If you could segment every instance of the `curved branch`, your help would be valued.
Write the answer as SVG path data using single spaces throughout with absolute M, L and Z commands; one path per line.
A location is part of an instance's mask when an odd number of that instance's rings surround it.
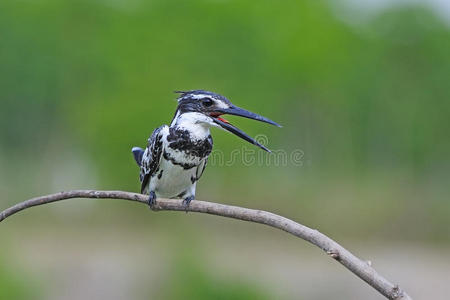
M 375 271 L 369 263 L 358 258 L 333 240 L 318 231 L 305 226 L 286 218 L 269 212 L 196 200 L 190 204 L 188 211 L 193 212 L 204 213 L 263 224 L 280 229 L 309 242 L 317 246 L 352 272 L 373 287 L 388 299 L 404 300 L 412 298 L 407 293 L 400 289 L 398 285 L 394 285 Z M 120 191 L 74 190 L 33 198 L 17 204 L 5 210 L 0 213 L 0 222 L 12 215 L 27 208 L 67 199 L 74 198 L 103 198 L 120 199 L 140 202 L 146 204 L 148 196 L 135 193 Z M 156 204 L 153 210 L 186 211 L 180 200 L 158 199 Z

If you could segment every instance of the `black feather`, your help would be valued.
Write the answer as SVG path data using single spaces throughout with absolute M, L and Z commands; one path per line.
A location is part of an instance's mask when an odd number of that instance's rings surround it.
M 133 156 L 135 160 L 139 167 L 140 165 L 141 167 L 142 158 L 144 151 L 142 148 L 138 147 L 133 147 L 132 150 Z
M 154 130 L 151 136 L 148 140 L 147 148 L 142 157 L 141 164 L 141 170 L 140 174 L 141 184 L 141 193 L 145 193 L 144 192 L 149 182 L 151 177 L 155 176 L 159 170 L 159 166 L 162 155 L 163 146 L 162 143 L 162 136 L 161 132 L 163 128 L 168 127 L 167 125 L 164 125 Z

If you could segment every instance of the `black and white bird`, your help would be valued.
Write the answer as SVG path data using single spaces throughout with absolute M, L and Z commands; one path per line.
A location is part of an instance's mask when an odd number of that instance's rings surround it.
M 235 106 L 225 97 L 212 92 L 201 90 L 193 90 L 179 93 L 177 110 L 170 126 L 164 125 L 154 130 L 145 149 L 133 146 L 132 151 L 135 160 L 140 168 L 141 193 L 149 194 L 148 202 L 151 209 L 155 203 L 156 198 L 181 198 L 186 209 L 195 197 L 196 183 L 202 175 L 213 147 L 213 142 L 210 132 L 210 127 L 217 127 L 228 131 L 266 151 L 271 151 L 221 117 L 225 114 L 240 116 L 264 122 L 280 127 L 280 125 L 267 118 Z

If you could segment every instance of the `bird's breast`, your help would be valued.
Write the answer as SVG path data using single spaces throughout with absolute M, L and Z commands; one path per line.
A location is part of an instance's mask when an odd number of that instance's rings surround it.
M 169 133 L 166 138 L 167 142 L 167 150 L 171 150 L 174 152 L 178 152 L 175 156 L 182 156 L 179 160 L 185 161 L 201 159 L 207 157 L 211 153 L 213 145 L 213 141 L 211 136 L 209 132 L 203 136 L 198 137 L 198 135 L 193 134 L 190 130 L 177 128 L 170 128 Z
M 176 197 L 187 190 L 196 182 L 197 170 L 199 166 L 205 158 L 193 157 L 177 150 L 168 148 L 163 150 L 163 155 L 158 172 L 151 178 L 151 184 L 158 196 L 170 198 Z
M 192 132 L 184 128 L 170 127 L 168 132 L 162 140 L 163 146 L 161 162 L 158 170 L 152 177 L 150 181 L 151 189 L 155 190 L 158 196 L 167 197 L 171 198 L 176 197 L 191 187 L 197 181 L 197 174 L 199 166 L 204 166 L 207 158 L 212 151 L 213 143 L 212 138 L 208 130 L 207 134 L 199 135 L 198 132 Z

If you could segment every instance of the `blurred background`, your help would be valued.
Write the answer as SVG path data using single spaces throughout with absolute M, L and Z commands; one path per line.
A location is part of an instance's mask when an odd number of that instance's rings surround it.
M 84 0 L 72 1 L 42 0 L 24 1 L 4 0 L 0 2 L 0 209 L 34 196 L 72 189 L 119 189 L 138 192 L 138 170 L 130 152 L 131 146 L 143 146 L 154 128 L 170 122 L 176 107 L 174 90 L 207 89 L 225 95 L 236 104 L 266 116 L 284 125 L 281 129 L 230 117 L 233 122 L 252 136 L 263 134 L 268 147 L 286 155 L 283 162 L 259 151 L 253 154 L 263 160 L 246 161 L 232 154 L 252 147 L 229 133 L 212 130 L 218 157 L 209 165 L 197 187 L 197 199 L 272 211 L 322 231 L 362 258 L 369 260 L 382 275 L 397 283 L 417 299 L 446 299 L 450 293 L 450 179 L 450 5 L 448 1 L 274 1 L 220 0 L 186 1 L 158 0 Z M 383 299 L 377 292 L 308 243 L 278 231 L 258 225 L 193 213 L 152 212 L 142 205 L 112 200 L 70 200 L 27 210 L 0 223 L 0 299 Z

